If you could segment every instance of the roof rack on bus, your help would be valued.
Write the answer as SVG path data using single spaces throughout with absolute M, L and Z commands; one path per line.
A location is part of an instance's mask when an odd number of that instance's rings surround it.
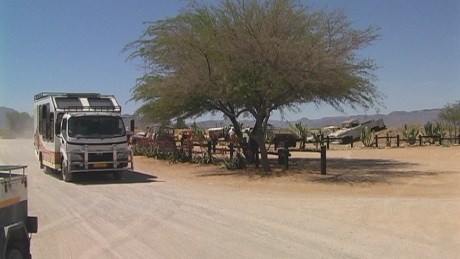
M 99 93 L 72 93 L 54 92 L 44 92 L 37 94 L 33 97 L 35 101 L 49 96 L 54 96 L 73 97 L 80 97 L 87 98 L 91 97 L 96 98 L 98 98 L 102 95 Z
M 64 111 L 105 111 L 107 112 L 112 111 L 119 112 L 121 111 L 121 107 L 119 106 L 69 106 L 61 109 Z

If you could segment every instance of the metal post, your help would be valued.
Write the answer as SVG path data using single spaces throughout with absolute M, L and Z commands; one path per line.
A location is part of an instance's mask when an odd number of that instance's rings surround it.
M 419 135 L 419 146 L 422 146 L 422 137 L 423 136 Z
M 400 147 L 400 137 L 398 133 L 397 138 L 397 147 Z
M 328 150 L 330 148 L 329 143 L 330 145 L 330 140 L 329 136 L 326 137 L 327 143 L 326 141 L 327 147 Z
M 321 146 L 321 174 L 326 174 L 326 148 L 325 146 Z

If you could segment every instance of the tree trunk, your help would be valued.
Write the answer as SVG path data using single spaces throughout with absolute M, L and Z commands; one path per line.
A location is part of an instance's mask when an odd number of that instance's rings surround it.
M 269 118 L 270 117 L 263 114 L 258 114 L 260 115 L 254 115 L 254 116 L 256 120 L 253 131 L 253 135 L 254 139 L 257 143 L 260 151 L 260 161 L 265 174 L 271 171 L 270 165 L 269 164 L 267 150 L 265 145 L 266 135 L 267 122 Z
M 259 146 L 259 147 L 261 159 L 260 159 L 262 167 L 264 171 L 264 173 L 269 173 L 271 170 L 269 163 L 267 151 L 265 144 L 264 138 L 262 138 L 260 143 L 258 140 L 257 142 Z

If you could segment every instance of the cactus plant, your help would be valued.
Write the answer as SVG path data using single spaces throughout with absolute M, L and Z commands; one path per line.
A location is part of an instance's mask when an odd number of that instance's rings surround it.
M 294 126 L 290 125 L 291 130 L 295 132 L 298 136 L 300 140 L 300 149 L 304 150 L 306 146 L 307 138 L 310 133 L 310 129 L 309 131 L 307 124 L 303 125 L 302 124 L 300 121 L 299 123 L 295 123 L 295 125 Z
M 419 134 L 419 130 L 415 128 L 413 128 L 409 129 L 405 123 L 404 128 L 403 135 L 406 141 L 411 145 L 415 144 L 417 137 Z
M 365 147 L 370 147 L 372 144 L 373 137 L 374 135 L 372 131 L 369 127 L 366 126 L 362 128 L 361 134 L 360 138 Z
M 389 132 L 387 132 L 386 137 L 386 145 L 387 147 L 391 147 L 392 143 L 392 140 L 391 140 Z

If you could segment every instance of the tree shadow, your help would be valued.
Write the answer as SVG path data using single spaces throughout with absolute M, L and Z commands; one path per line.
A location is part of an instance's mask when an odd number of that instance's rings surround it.
M 384 183 L 388 182 L 392 179 L 441 174 L 443 172 L 431 172 L 416 170 L 412 169 L 419 164 L 385 159 L 365 159 L 343 158 L 328 158 L 326 165 L 326 174 L 321 174 L 321 161 L 319 157 L 317 158 L 289 158 L 289 169 L 284 169 L 284 165 L 278 163 L 278 159 L 269 158 L 269 162 L 272 170 L 268 175 L 263 172 L 261 166 L 257 169 L 254 164 L 250 164 L 246 169 L 236 170 L 231 171 L 224 169 L 196 173 L 197 177 L 229 177 L 240 176 L 245 177 L 249 180 L 255 180 L 263 178 L 272 178 L 294 176 L 299 176 L 306 181 L 324 183 L 344 184 L 375 183 Z
M 321 163 L 320 159 L 308 158 L 294 158 L 289 160 L 289 171 L 300 173 L 306 175 L 309 181 L 325 183 L 345 183 L 349 184 L 358 183 L 382 183 L 387 182 L 393 179 L 419 176 L 440 174 L 440 172 L 432 172 L 416 170 L 412 169 L 419 164 L 385 159 L 361 159 L 339 158 L 331 158 L 327 159 L 326 168 L 326 174 L 321 174 Z

